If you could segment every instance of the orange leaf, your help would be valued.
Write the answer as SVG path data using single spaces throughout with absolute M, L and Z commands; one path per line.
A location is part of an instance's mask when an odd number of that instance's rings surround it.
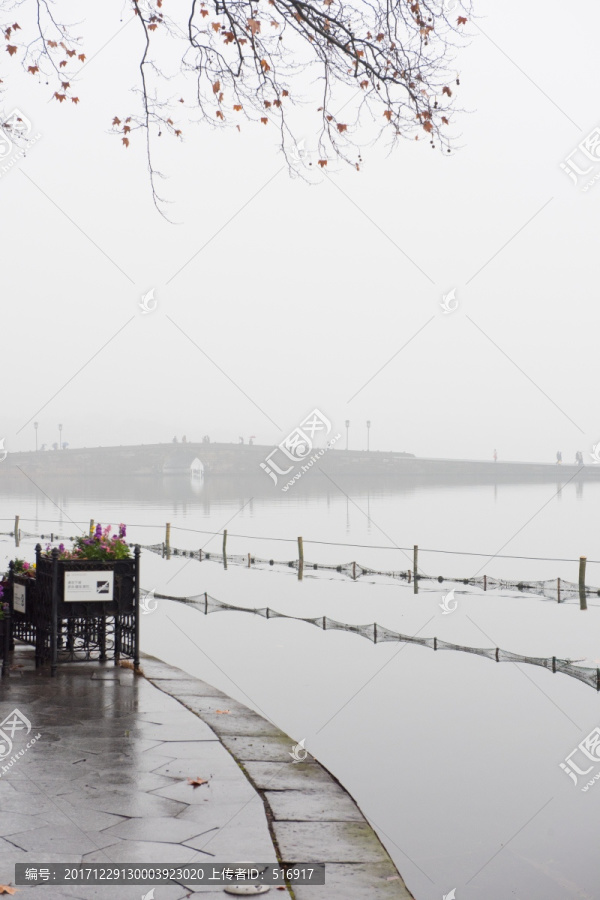
M 262 116 L 260 122 L 266 125 L 268 122 L 268 118 Z
M 125 138 L 122 138 L 122 143 L 123 143 L 125 147 L 129 147 L 129 140 L 127 137 L 123 137 Z
M 17 47 L 13 45 L 7 45 L 6 49 L 12 57 L 17 51 Z
M 67 50 L 67 55 L 70 57 L 72 57 L 76 55 L 76 50 Z
M 384 111 L 383 115 L 387 118 L 388 122 L 390 122 L 392 117 L 392 112 L 391 110 L 387 110 L 385 111 Z
M 364 80 L 360 82 L 360 84 L 361 88 L 365 89 L 369 86 L 369 82 L 368 80 Z
M 431 122 L 429 121 L 425 121 L 423 125 L 424 130 L 428 132 L 432 132 L 433 130 L 433 126 Z
M 59 62 L 59 67 L 64 68 L 62 67 L 66 67 L 67 63 L 66 59 Z
M 117 126 L 117 125 L 121 124 L 121 120 L 117 117 L 115 116 L 112 123 L 113 126 Z
M 327 166 L 327 160 L 318 160 L 318 165 L 322 168 Z
M 66 98 L 66 95 L 55 92 L 54 97 L 62 103 Z
M 442 115 L 441 120 L 445 125 L 448 125 L 449 123 L 448 119 L 444 116 L 443 117 Z
M 220 90 L 220 86 L 221 88 L 220 82 L 218 79 L 213 85 L 213 91 L 216 95 Z
M 148 25 L 148 30 L 149 30 L 153 31 L 157 29 L 157 24 L 155 23 Z
M 195 787 L 208 783 L 208 780 L 204 779 L 199 776 L 193 778 L 187 778 L 188 785 Z
M 213 22 L 212 25 L 212 27 L 215 32 L 219 32 L 221 25 L 219 22 Z
M 35 74 L 39 71 L 39 67 L 34 65 L 28 67 L 28 72 Z
M 289 96 L 289 92 L 288 91 L 284 89 L 282 92 L 282 96 L 284 97 L 288 97 Z
M 250 17 L 247 21 L 248 27 L 252 35 L 260 33 L 261 28 L 261 23 L 257 20 Z
M 18 23 L 14 23 L 12 26 L 12 29 L 15 30 L 21 30 L 19 25 Z
M 220 710 L 222 709 L 219 709 L 215 711 L 218 714 L 230 714 L 230 710 L 226 709 Z
M 77 104 L 79 102 L 79 98 L 77 97 L 72 97 L 71 99 L 74 104 Z
M 264 72 L 269 71 L 271 67 L 270 66 L 265 59 L 262 59 L 261 61 L 261 65 L 263 69 Z
M 0 894 L 8 894 L 13 895 L 16 893 L 16 889 L 6 885 L 0 885 Z
M 224 116 L 222 111 L 220 110 L 219 109 L 216 113 L 216 117 L 220 119 L 222 121 L 224 121 Z
M 86 58 L 84 53 L 78 55 L 78 59 L 82 62 L 84 62 Z
M 234 111 L 240 111 L 243 109 L 242 105 L 239 104 L 235 104 L 233 107 Z
M 130 133 L 131 129 L 129 125 L 124 125 L 123 132 L 125 134 L 126 134 Z
M 443 95 L 444 94 L 447 94 L 449 97 L 452 96 L 452 92 L 450 88 L 448 86 L 444 86 L 442 90 Z
M 338 131 L 341 133 L 347 130 L 347 125 L 338 123 L 337 126 Z
M 201 15 L 204 17 L 208 16 L 208 14 L 209 14 L 207 10 L 201 10 Z
M 467 18 L 462 16 L 459 16 L 457 20 L 457 24 L 459 25 L 463 25 L 467 23 Z

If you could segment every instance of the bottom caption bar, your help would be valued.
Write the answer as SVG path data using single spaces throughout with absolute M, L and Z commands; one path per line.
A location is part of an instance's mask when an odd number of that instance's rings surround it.
M 39 865 L 35 864 L 15 863 L 15 885 L 36 884 L 76 885 L 87 884 L 93 885 L 110 884 L 122 885 L 131 884 L 143 885 L 147 884 L 158 885 L 179 882 L 191 885 L 200 884 L 212 884 L 281 885 L 287 882 L 299 885 L 325 885 L 325 864 L 296 863 L 284 866 L 265 864 L 242 865 L 236 864 L 201 864 L 181 865 L 163 864 L 145 865 L 137 863 L 99 866 L 68 865 L 63 863 Z

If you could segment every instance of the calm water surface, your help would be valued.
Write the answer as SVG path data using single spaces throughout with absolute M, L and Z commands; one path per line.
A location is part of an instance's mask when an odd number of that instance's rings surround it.
M 305 746 L 345 784 L 375 827 L 417 900 L 439 900 L 455 887 L 457 900 L 520 898 L 530 900 L 598 897 L 597 824 L 600 811 L 600 786 L 581 793 L 559 768 L 559 763 L 600 721 L 597 693 L 574 680 L 528 666 L 498 665 L 468 654 L 439 653 L 406 644 L 373 644 L 351 633 L 325 632 L 303 623 L 231 613 L 202 616 L 196 611 L 163 600 L 154 614 L 142 617 L 142 648 L 210 682 L 260 712 Z M 420 550 L 420 565 L 427 574 L 467 577 L 479 573 L 521 580 L 577 577 L 576 562 L 487 558 L 485 554 L 600 560 L 599 484 L 556 484 L 471 486 L 367 482 L 308 476 L 287 494 L 276 493 L 269 480 L 112 479 L 0 483 L 0 531 L 10 531 L 16 513 L 25 532 L 77 534 L 76 522 L 127 523 L 129 539 L 147 544 L 164 540 L 164 524 L 171 521 L 174 546 L 220 552 L 222 539 L 202 532 L 229 530 L 228 551 L 284 560 L 297 558 L 296 536 L 303 535 L 307 560 L 337 564 L 355 560 L 369 567 L 398 570 L 412 567 L 411 557 L 393 545 L 454 551 L 451 555 Z M 325 615 L 352 623 L 376 622 L 406 633 L 434 634 L 476 646 L 498 646 L 530 654 L 600 655 L 596 604 L 585 614 L 532 597 L 467 597 L 455 616 L 440 616 L 441 585 L 426 582 L 418 596 L 398 581 L 354 582 L 334 573 L 298 581 L 292 569 L 260 571 L 143 554 L 143 587 L 176 595 L 210 594 L 224 601 L 250 607 L 267 606 L 297 616 Z M 15 554 L 12 538 L 0 537 L 3 561 Z M 587 583 L 600 584 L 600 565 L 590 562 Z M 33 560 L 34 539 L 26 538 L 19 553 Z M 583 635 L 577 615 L 588 615 L 589 636 Z M 331 546 L 313 541 L 371 545 L 367 548 Z M 564 623 L 557 633 L 556 612 Z

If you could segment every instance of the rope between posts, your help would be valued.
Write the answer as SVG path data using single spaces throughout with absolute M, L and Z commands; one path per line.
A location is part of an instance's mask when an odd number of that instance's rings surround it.
M 425 548 L 419 547 L 420 552 L 435 553 L 458 556 L 468 556 L 481 558 L 508 559 L 556 562 L 577 563 L 579 559 L 548 557 L 512 555 L 494 553 L 486 553 L 433 548 Z M 412 552 L 413 547 L 407 547 L 351 543 L 304 539 L 304 543 L 325 546 L 345 547 L 362 549 Z M 228 533 L 230 538 L 279 542 L 296 543 L 296 539 L 271 536 Z M 222 536 L 223 532 L 189 528 L 173 525 L 171 529 L 197 534 L 203 534 L 213 536 Z M 51 533 L 41 534 L 32 533 L 20 530 L 21 537 L 49 539 Z M 158 525 L 151 524 L 129 523 L 127 527 L 146 528 L 157 528 L 164 529 L 164 524 Z M 75 540 L 74 536 L 53 534 L 54 538 L 58 540 Z M 1 536 L 15 537 L 14 531 L 0 532 Z M 20 521 L 38 521 L 55 522 L 55 520 L 38 520 L 20 518 Z M 600 560 L 587 559 L 588 564 L 600 564 Z M 80 522 L 72 521 L 76 525 L 87 525 L 87 522 Z

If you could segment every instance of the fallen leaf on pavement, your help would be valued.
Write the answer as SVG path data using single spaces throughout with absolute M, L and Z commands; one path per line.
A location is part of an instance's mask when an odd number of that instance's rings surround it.
M 16 889 L 13 888 L 9 886 L 4 885 L 0 885 L 0 894 L 8 894 L 13 895 L 16 893 Z
M 208 783 L 208 780 L 202 778 L 198 776 L 195 778 L 188 778 L 187 780 L 189 785 L 192 785 L 194 788 L 201 785 Z
M 227 709 L 223 710 L 218 709 L 216 712 L 218 714 L 230 714 L 230 710 Z

